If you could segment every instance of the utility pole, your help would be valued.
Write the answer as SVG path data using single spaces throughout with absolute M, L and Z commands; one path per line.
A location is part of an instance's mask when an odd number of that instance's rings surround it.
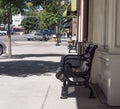
M 61 0 L 58 0 L 58 9 L 57 20 L 56 33 L 57 43 L 56 41 L 56 46 L 60 46 L 59 42 L 60 44 L 60 26 L 61 14 Z

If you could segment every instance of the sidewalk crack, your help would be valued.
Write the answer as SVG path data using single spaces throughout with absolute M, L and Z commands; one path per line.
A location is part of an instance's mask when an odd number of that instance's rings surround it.
M 45 97 L 42 104 L 41 109 L 44 109 L 45 103 L 47 99 L 49 91 L 50 91 L 50 86 L 51 88 L 50 84 L 49 86 L 46 93 Z

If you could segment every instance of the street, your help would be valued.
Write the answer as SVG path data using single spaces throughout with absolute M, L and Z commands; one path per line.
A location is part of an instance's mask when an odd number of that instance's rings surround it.
M 0 67 L 0 73 L 4 75 L 17 76 L 22 76 L 35 75 L 39 75 L 46 72 L 55 72 L 55 71 L 59 65 L 60 57 L 65 54 L 67 53 L 67 46 L 66 42 L 63 42 L 62 45 L 64 51 L 58 50 L 58 49 L 62 47 L 56 46 L 56 42 L 48 41 L 28 41 L 23 37 L 26 35 L 13 35 L 12 38 L 12 59 L 8 59 L 8 52 L 7 50 L 7 54 L 0 56 L 1 64 L 2 67 Z M 7 44 L 7 36 L 1 36 L 0 39 L 1 40 Z M 44 61 L 45 58 L 48 61 Z M 59 62 L 58 60 L 59 58 Z
M 14 54 L 27 54 L 25 53 L 30 54 L 37 54 L 35 53 L 39 54 L 44 53 L 40 51 L 42 51 L 47 52 L 47 49 L 50 49 L 47 47 L 52 46 L 56 46 L 56 41 L 50 41 L 52 40 L 44 41 L 38 41 L 40 40 L 33 41 L 29 41 L 25 38 L 27 34 L 23 34 L 25 35 L 11 35 L 12 52 L 13 58 L 14 56 Z M 7 55 L 8 53 L 8 36 L 6 35 L 4 36 L 0 36 L 0 41 L 2 41 L 6 44 L 7 48 Z M 67 47 L 67 39 L 63 39 L 63 40 L 60 44 L 61 46 L 61 44 Z M 41 50 L 40 49 L 42 48 L 40 47 L 45 47 L 45 49 Z M 0 57 L 1 59 L 1 55 Z M 51 50 L 52 52 L 52 49 Z
M 11 36 L 11 40 L 14 41 L 25 41 L 28 40 L 24 37 L 28 34 L 23 35 L 19 35 L 16 34 L 12 35 Z M 7 41 L 8 36 L 6 35 L 0 35 L 0 40 L 3 41 Z

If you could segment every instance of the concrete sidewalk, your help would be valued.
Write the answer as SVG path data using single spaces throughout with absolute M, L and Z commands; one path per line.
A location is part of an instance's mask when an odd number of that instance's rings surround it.
M 95 99 L 89 99 L 88 96 L 88 89 L 84 88 L 85 87 L 77 88 L 72 87 L 69 89 L 69 93 L 72 96 L 67 98 L 69 99 L 60 99 L 62 83 L 58 80 L 56 79 L 55 74 L 56 69 L 59 65 L 60 60 L 62 55 L 64 55 L 68 53 L 67 45 L 64 41 L 60 46 L 55 46 L 55 42 L 49 42 L 43 43 L 43 41 L 41 46 L 38 42 L 34 42 L 37 46 L 29 44 L 26 44 L 26 42 L 21 42 L 23 43 L 25 44 L 21 45 L 20 46 L 20 42 L 13 46 L 13 52 L 14 58 L 12 59 L 7 59 L 3 56 L 1 59 L 1 64 L 0 69 L 1 73 L 0 78 L 0 109 L 109 109 L 105 105 L 101 103 L 97 96 L 97 94 Z
M 88 97 L 88 93 L 87 89 L 80 88 L 79 93 L 77 97 L 75 96 L 71 97 L 67 99 L 60 99 L 61 89 L 61 85 L 62 85 L 60 81 L 56 80 L 55 75 L 56 74 L 51 74 L 47 73 L 40 76 L 31 76 L 24 78 L 18 77 L 14 77 L 2 76 L 0 79 L 0 86 L 1 84 L 0 91 L 0 109 L 40 109 L 80 109 L 108 109 L 106 108 L 105 108 L 104 104 L 101 104 L 98 98 L 94 99 L 89 99 Z M 79 92 L 73 92 L 75 91 L 73 88 L 72 91 L 69 93 L 77 93 Z

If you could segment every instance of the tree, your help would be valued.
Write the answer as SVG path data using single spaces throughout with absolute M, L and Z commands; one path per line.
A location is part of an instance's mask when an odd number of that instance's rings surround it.
M 33 30 L 37 30 L 39 27 L 39 20 L 35 17 L 27 17 L 23 19 L 21 23 L 21 25 L 25 28 L 26 32 L 27 33 L 31 32 Z M 32 21 L 32 22 L 31 23 L 31 21 Z
M 38 18 L 39 18 L 41 22 L 40 21 L 41 25 L 42 25 L 47 28 L 52 28 L 52 29 L 56 27 L 57 24 L 59 19 L 60 19 L 61 23 L 66 19 L 65 15 L 64 17 L 63 14 L 68 6 L 69 4 L 69 0 L 45 0 L 44 4 L 42 4 L 43 10 L 44 8 L 43 12 L 38 14 Z M 64 1 L 64 4 L 62 4 L 62 1 Z
M 56 30 L 57 35 L 56 33 L 57 37 L 57 41 L 56 45 L 59 46 L 60 39 L 61 33 L 62 29 L 63 31 L 62 26 L 62 22 L 64 21 L 65 17 L 64 18 L 63 14 L 65 11 L 69 3 L 69 0 L 46 0 L 46 1 L 43 7 L 48 13 L 53 13 L 50 15 L 54 15 L 52 16 L 51 17 L 51 18 L 55 18 L 51 20 L 54 20 L 56 23 L 55 27 L 57 27 L 57 32 Z M 46 20 L 49 21 L 48 19 Z M 50 19 L 50 16 L 49 18 Z
M 51 13 L 46 11 L 46 10 L 41 11 L 43 12 L 38 12 L 37 15 L 38 20 L 39 18 L 39 23 L 40 29 L 46 29 L 44 28 L 49 29 L 53 29 L 56 24 L 56 14 Z
M 10 25 L 12 21 L 12 15 L 24 12 L 26 8 L 27 9 L 28 8 L 26 4 L 29 2 L 30 2 L 34 5 L 32 6 L 37 6 L 41 4 L 39 3 L 41 3 L 45 0 L 0 0 L 0 5 L 1 11 L 2 9 L 7 18 L 8 30 L 8 50 L 9 58 L 13 57 L 12 56 L 11 41 L 10 26 Z

